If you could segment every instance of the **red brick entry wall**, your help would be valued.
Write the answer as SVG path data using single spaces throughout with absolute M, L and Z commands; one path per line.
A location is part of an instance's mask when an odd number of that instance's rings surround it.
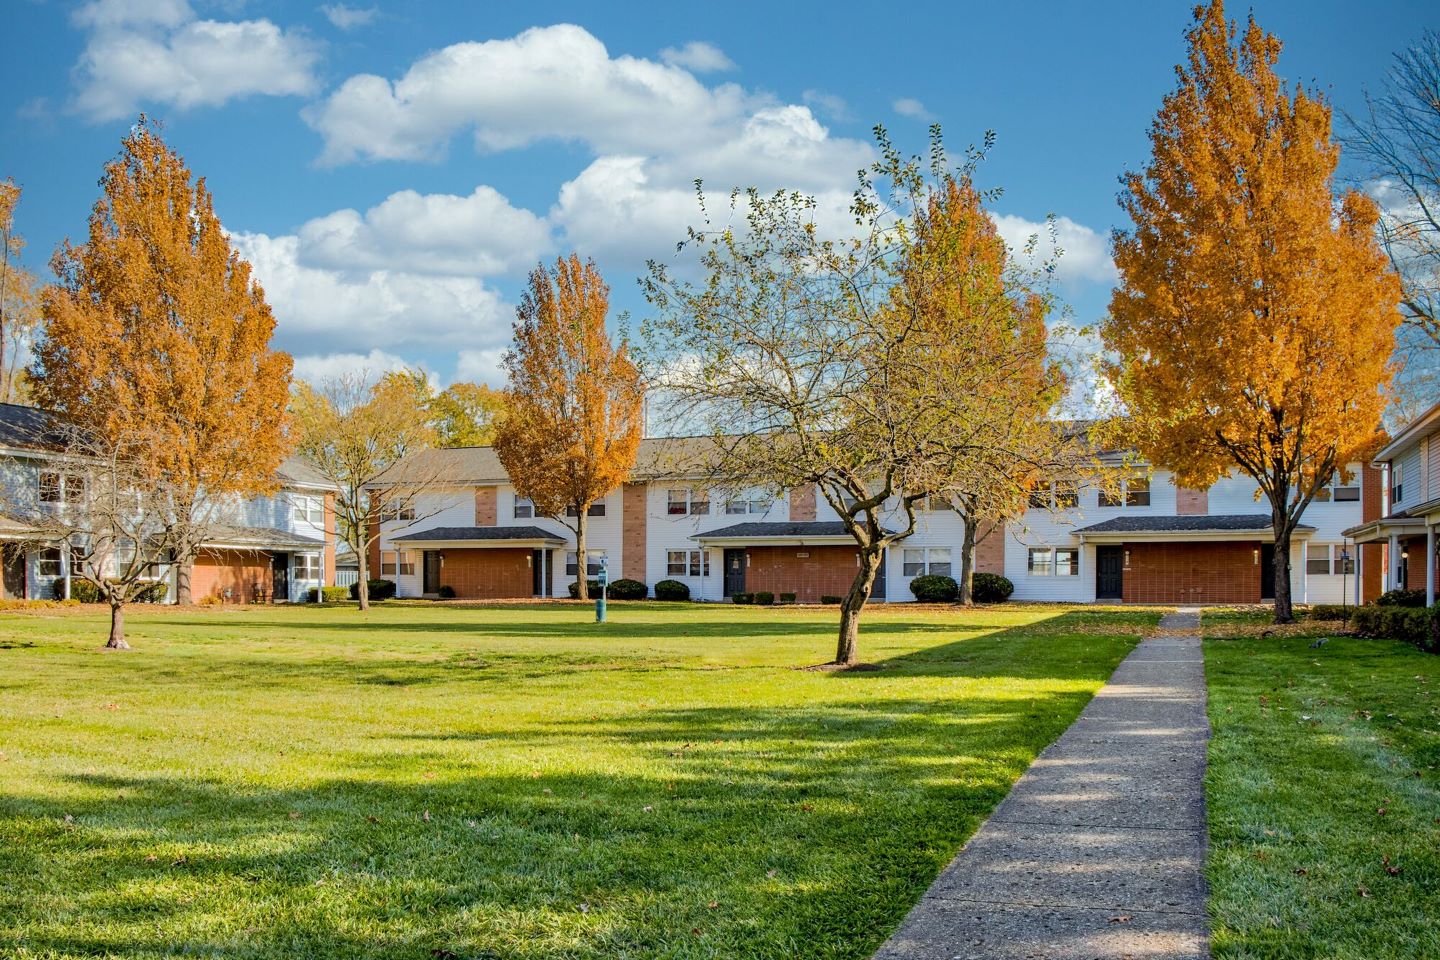
M 746 571 L 745 590 L 750 593 L 767 591 L 777 594 L 794 592 L 799 602 L 818 602 L 822 595 L 844 596 L 849 590 L 858 570 L 856 548 L 847 546 L 768 546 L 747 548 L 749 565 Z
M 1254 552 L 1260 544 L 1245 542 L 1195 542 L 1191 543 L 1126 543 L 1123 548 L 1129 552 L 1129 563 L 1123 571 L 1123 597 L 1126 602 L 1155 603 L 1260 603 L 1261 567 L 1255 563 Z
M 533 594 L 533 575 L 530 563 L 531 551 L 527 548 L 449 549 L 441 551 L 442 559 L 440 584 L 454 589 L 458 599 L 505 599 L 530 598 Z
M 202 550 L 196 558 L 192 569 L 191 584 L 192 595 L 197 601 L 206 597 L 224 597 L 228 588 L 232 602 L 254 602 L 256 584 L 268 595 L 273 588 L 273 578 L 270 553 L 245 550 Z

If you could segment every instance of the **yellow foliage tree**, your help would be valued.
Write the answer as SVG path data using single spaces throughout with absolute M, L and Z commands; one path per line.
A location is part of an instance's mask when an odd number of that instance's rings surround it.
M 22 266 L 19 259 L 24 247 L 24 241 L 14 228 L 14 215 L 22 190 L 11 181 L 0 182 L 0 403 L 23 403 L 28 395 L 23 361 L 27 348 L 33 344 L 40 322 L 38 284 L 33 274 Z
M 278 467 L 288 451 L 286 408 L 292 363 L 289 355 L 269 348 L 276 322 L 248 263 L 229 245 L 206 186 L 162 140 L 156 127 L 142 117 L 106 168 L 84 245 L 62 244 L 51 263 L 59 281 L 43 291 L 42 308 L 48 332 L 37 350 L 35 390 L 41 404 L 65 413 L 116 444 L 130 437 L 146 436 L 146 449 L 120 452 L 138 458 L 174 492 L 169 523 L 176 531 L 179 600 L 188 602 L 190 564 L 229 498 L 274 491 Z
M 533 501 L 537 515 L 553 516 L 571 528 L 576 538 L 578 598 L 587 599 L 587 515 L 592 504 L 621 485 L 634 466 L 643 429 L 643 390 L 638 370 L 629 357 L 626 342 L 613 343 L 606 329 L 609 290 L 592 261 L 583 261 L 574 253 L 558 259 L 552 270 L 539 266 L 533 271 L 514 326 L 515 344 L 503 360 L 508 376 L 505 413 L 496 432 L 494 446 L 519 495 Z
M 425 407 L 437 434 L 438 446 L 445 447 L 483 446 L 493 443 L 496 425 L 503 414 L 505 403 L 504 392 L 483 384 L 461 381 L 452 384 L 429 399 Z
M 1128 430 L 1140 454 L 1190 487 L 1206 487 L 1235 467 L 1254 478 L 1270 507 L 1275 545 L 1275 620 L 1292 620 L 1289 550 L 1292 532 L 1317 491 L 1372 449 L 1394 372 L 1392 364 L 1400 287 L 1376 241 L 1377 210 L 1371 199 L 1351 191 L 1336 201 L 1333 179 L 1340 152 L 1332 140 L 1330 106 L 1302 88 L 1291 93 L 1273 71 L 1282 45 L 1251 19 L 1242 35 L 1225 19 L 1221 0 L 1196 12 L 1187 63 L 1178 69 L 1178 88 L 1166 97 L 1151 130 L 1153 157 L 1144 173 L 1127 173 L 1121 201 L 1135 228 L 1115 234 L 1114 255 L 1122 279 L 1101 334 L 1114 359 L 1103 365 L 1129 418 Z

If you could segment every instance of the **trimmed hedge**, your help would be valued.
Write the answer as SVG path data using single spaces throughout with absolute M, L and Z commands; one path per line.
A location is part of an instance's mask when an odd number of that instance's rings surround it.
M 978 572 L 973 574 L 972 587 L 972 600 L 981 603 L 995 603 L 1007 601 L 1014 592 L 1014 583 L 1002 575 Z
M 87 604 L 104 602 L 97 585 L 85 579 L 71 579 L 70 600 Z M 163 603 L 168 594 L 167 585 L 160 580 L 139 589 L 131 602 L 144 603 Z M 63 600 L 64 583 L 60 579 L 56 584 L 57 600 Z
M 778 595 L 779 601 L 784 604 L 792 604 L 796 602 L 797 594 L 793 592 L 783 592 Z
M 1355 608 L 1352 622 L 1355 629 L 1361 636 L 1399 640 L 1409 643 L 1428 653 L 1440 653 L 1440 605 L 1430 608 L 1389 605 L 1381 607 L 1378 603 Z
M 918 601 L 942 603 L 954 601 L 958 595 L 958 584 L 952 577 L 944 575 L 921 575 L 910 581 L 909 588 Z
M 838 605 L 842 602 L 842 598 L 840 596 L 832 595 L 820 595 L 820 603 L 826 605 Z
M 1357 608 L 1352 605 L 1328 604 L 1315 604 L 1310 607 L 1305 619 L 1313 621 L 1348 621 Z
M 1396 589 L 1385 592 L 1374 601 L 1378 606 L 1396 606 L 1410 608 L 1420 608 L 1425 606 L 1425 590 L 1418 590 Z
M 619 600 L 640 600 L 645 599 L 648 593 L 648 587 L 644 583 L 634 579 L 622 578 L 611 582 L 608 587 L 608 598 Z
M 396 585 L 394 581 L 382 579 L 370 579 L 368 583 L 368 596 L 371 601 L 384 600 L 394 598 L 396 593 Z M 359 600 L 360 583 L 356 582 L 349 587 L 349 595 L 351 599 Z
M 455 588 L 449 585 L 441 585 L 437 591 L 437 598 L 443 600 L 455 599 L 456 595 Z
M 730 598 L 733 604 L 742 605 L 753 605 L 754 601 L 754 597 L 753 593 L 747 592 L 738 592 L 733 594 Z
M 587 581 L 588 587 L 588 595 L 591 600 L 599 594 L 600 588 L 598 579 L 590 579 Z M 578 599 L 579 580 L 570 583 L 567 589 L 569 595 L 571 599 Z
M 653 590 L 655 598 L 662 601 L 688 601 L 690 597 L 690 588 L 682 582 L 670 579 L 660 581 L 655 584 Z
M 306 601 L 313 604 L 319 600 L 319 591 L 323 590 L 323 598 L 325 602 L 333 602 L 346 600 L 351 593 L 347 587 L 326 586 L 322 588 L 312 587 L 307 590 Z
M 775 601 L 775 593 L 768 591 L 759 591 L 754 594 L 754 602 L 758 605 L 766 606 L 773 605 Z

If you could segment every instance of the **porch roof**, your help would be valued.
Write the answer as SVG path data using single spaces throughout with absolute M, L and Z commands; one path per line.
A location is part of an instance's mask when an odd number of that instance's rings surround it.
M 433 548 L 449 547 L 454 548 L 552 547 L 565 545 L 568 541 L 563 537 L 539 526 L 525 525 L 521 526 L 500 526 L 436 527 L 389 538 L 393 544 Z
M 323 549 L 325 545 L 323 541 L 276 528 L 265 527 L 223 526 L 214 529 L 201 546 L 216 549 L 240 549 L 285 551 L 317 551 Z
M 1363 523 L 1343 530 L 1342 535 L 1353 540 L 1357 543 L 1370 543 L 1388 540 L 1390 536 L 1405 537 L 1425 534 L 1427 522 L 1424 518 L 1412 515 L 1407 511 Z
M 841 521 L 804 521 L 782 522 L 750 521 L 695 534 L 689 539 L 705 544 L 742 546 L 747 545 L 783 544 L 790 545 L 855 544 L 854 540 Z
M 1262 514 L 1244 515 L 1121 516 L 1078 529 L 1074 532 L 1082 541 L 1113 543 L 1132 541 L 1176 541 L 1221 540 L 1273 541 L 1273 530 L 1270 516 Z M 1313 526 L 1302 524 L 1295 526 L 1294 535 L 1300 539 L 1306 539 L 1317 530 Z

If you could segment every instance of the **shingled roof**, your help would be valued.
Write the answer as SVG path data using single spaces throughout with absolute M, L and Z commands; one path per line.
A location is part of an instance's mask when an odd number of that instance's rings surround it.
M 523 525 L 522 526 L 440 527 L 390 537 L 393 542 L 521 541 L 562 541 L 562 536 L 537 526 Z
M 69 444 L 70 432 L 62 415 L 39 408 L 6 403 L 0 403 L 0 447 L 51 452 L 63 450 Z
M 1244 532 L 1267 533 L 1272 531 L 1271 517 L 1263 514 L 1235 515 L 1121 516 L 1075 530 L 1076 534 L 1117 533 L 1161 533 Z M 1314 526 L 1298 525 L 1295 530 L 1314 531 Z

